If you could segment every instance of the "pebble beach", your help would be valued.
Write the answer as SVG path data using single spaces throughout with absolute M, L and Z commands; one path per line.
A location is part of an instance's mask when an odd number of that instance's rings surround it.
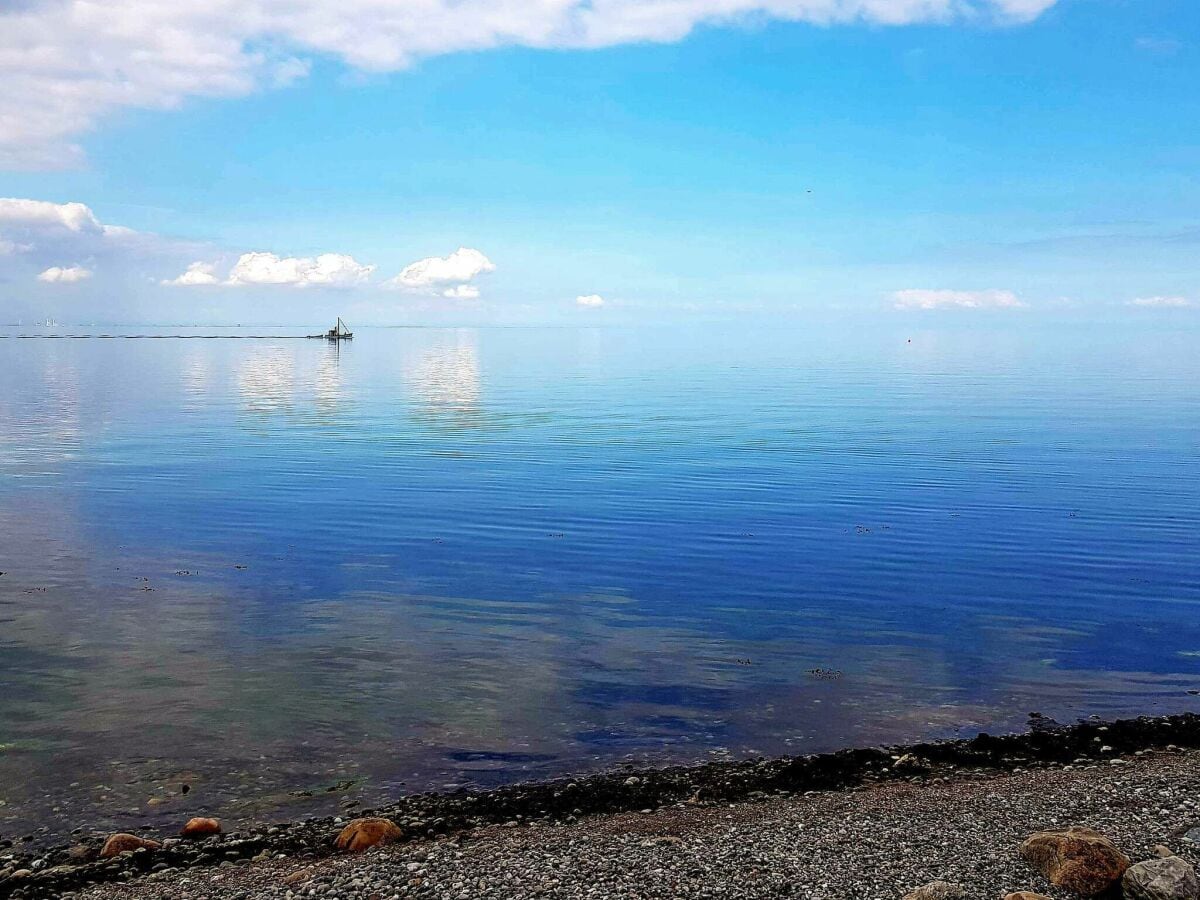
M 49 855 L 38 870 L 0 881 L 0 896 L 85 898 L 89 900 L 324 897 L 344 900 L 526 898 L 798 897 L 897 900 L 918 889 L 917 897 L 999 898 L 1022 890 L 1060 899 L 1079 895 L 1057 885 L 1018 851 L 1032 832 L 1082 826 L 1097 831 L 1132 863 L 1172 856 L 1189 868 L 1200 862 L 1200 754 L 1195 716 L 1030 731 L 1024 735 L 777 760 L 613 776 L 572 783 L 514 788 L 465 802 L 481 809 L 474 827 L 463 827 L 437 797 L 420 798 L 376 813 L 399 825 L 399 842 L 351 854 L 334 849 L 343 820 L 316 820 L 245 835 L 215 835 L 196 841 L 165 840 L 161 849 L 136 851 L 79 868 L 103 883 L 73 887 L 64 880 L 72 870 Z M 573 794 L 584 805 L 645 807 L 592 812 L 567 808 Z M 789 779 L 796 784 L 826 784 L 825 789 L 780 790 Z M 931 893 L 918 890 L 932 882 L 945 882 Z M 428 810 L 446 813 L 429 820 Z

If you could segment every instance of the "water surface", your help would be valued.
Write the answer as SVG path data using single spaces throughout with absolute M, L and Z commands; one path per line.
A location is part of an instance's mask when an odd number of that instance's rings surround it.
M 924 328 L 908 319 L 895 329 L 358 329 L 352 344 L 297 340 L 0 339 L 0 835 L 42 826 L 168 824 L 203 809 L 237 820 L 323 812 L 408 791 L 502 782 L 637 763 L 799 752 L 1019 726 L 1033 709 L 1062 719 L 1200 709 L 1200 553 L 1200 351 L 1196 332 L 1040 331 L 1032 326 Z

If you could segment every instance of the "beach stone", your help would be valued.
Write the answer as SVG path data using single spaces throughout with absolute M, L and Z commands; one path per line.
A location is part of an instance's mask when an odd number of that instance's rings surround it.
M 892 770 L 898 773 L 912 772 L 912 773 L 928 771 L 929 767 L 925 760 L 911 753 L 907 753 L 902 755 L 892 763 Z
M 1050 900 L 1052 899 L 1042 894 L 1029 891 L 1020 891 L 1007 894 L 1002 900 Z
M 1055 886 L 1089 897 L 1103 892 L 1120 880 L 1131 862 L 1108 838 L 1092 829 L 1084 827 L 1072 827 L 1065 830 L 1045 831 L 1034 833 L 1020 845 L 1020 854 Z
M 1154 855 L 1160 858 L 1166 858 L 1177 855 L 1169 847 L 1160 844 L 1155 846 L 1152 851 Z
M 352 820 L 342 830 L 336 838 L 335 845 L 340 850 L 353 853 L 365 851 L 371 847 L 385 845 L 399 840 L 402 835 L 402 830 L 389 819 L 369 817 Z
M 311 879 L 315 871 L 311 868 L 304 868 L 291 873 L 282 878 L 282 883 L 286 885 L 294 885 Z
M 158 842 L 126 833 L 116 833 L 109 836 L 102 847 L 100 854 L 101 858 L 110 858 L 118 856 L 125 852 L 131 852 L 138 849 L 156 850 L 162 845 Z
M 1130 867 L 1121 879 L 1125 897 L 1135 900 L 1200 900 L 1200 882 L 1192 865 L 1176 855 L 1142 862 Z
M 1200 827 L 1195 827 L 1188 830 L 1183 836 L 1183 839 L 1195 844 L 1200 844 Z
M 181 835 L 186 838 L 204 837 L 221 833 L 220 821 L 214 818 L 194 817 L 187 822 L 182 830 Z
M 904 895 L 903 900 L 958 900 L 965 895 L 964 888 L 959 884 L 945 881 L 937 880 L 917 888 Z

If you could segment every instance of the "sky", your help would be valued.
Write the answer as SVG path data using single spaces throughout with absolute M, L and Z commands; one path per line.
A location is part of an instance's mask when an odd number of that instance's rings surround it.
M 339 313 L 353 324 L 611 323 L 844 316 L 1200 322 L 1200 3 L 1188 0 L 342 0 L 24 0 L 0 3 L 0 298 L 0 323 L 323 324 Z

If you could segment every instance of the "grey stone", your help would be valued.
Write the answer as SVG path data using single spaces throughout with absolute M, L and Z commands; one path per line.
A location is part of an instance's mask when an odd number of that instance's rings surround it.
M 1200 883 L 1191 864 L 1176 856 L 1143 861 L 1130 867 L 1123 876 L 1122 883 L 1125 896 L 1134 900 L 1200 900 Z

